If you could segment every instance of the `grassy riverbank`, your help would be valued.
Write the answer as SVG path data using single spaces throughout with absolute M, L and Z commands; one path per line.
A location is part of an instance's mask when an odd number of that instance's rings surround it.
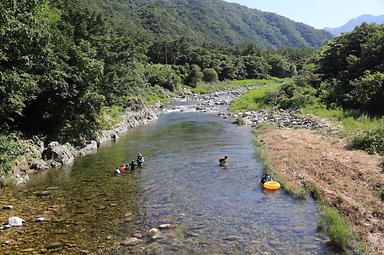
M 319 204 L 320 211 L 318 220 L 319 230 L 327 234 L 332 245 L 351 254 L 374 254 L 374 249 L 379 250 L 381 246 L 380 228 L 384 226 L 384 211 L 381 200 L 383 191 L 379 188 L 384 186 L 381 170 L 381 158 L 376 155 L 370 155 L 362 151 L 352 151 L 348 149 L 357 133 L 363 134 L 381 126 L 382 119 L 375 119 L 364 116 L 354 116 L 350 113 L 339 110 L 329 110 L 318 108 L 299 109 L 301 113 L 315 115 L 319 118 L 328 118 L 335 126 L 339 126 L 339 137 L 330 137 L 325 133 L 302 129 L 281 129 L 265 123 L 255 130 L 255 145 L 256 151 L 264 166 L 265 171 L 271 172 L 275 179 L 279 181 L 287 192 L 293 196 L 302 199 L 310 195 L 316 199 Z M 278 88 L 278 86 L 270 85 L 247 92 L 247 93 L 231 104 L 231 111 L 241 110 L 239 111 L 259 110 L 265 108 L 272 109 L 265 102 L 266 92 Z M 363 176 L 370 177 L 362 182 Z M 366 248 L 372 246 L 372 250 Z M 376 140 L 381 141 L 377 136 Z
M 283 79 L 273 78 L 271 79 L 257 79 L 239 80 L 225 81 L 210 83 L 199 83 L 196 88 L 193 88 L 192 91 L 196 93 L 202 94 L 233 89 L 249 86 L 269 86 L 269 85 L 277 83 Z

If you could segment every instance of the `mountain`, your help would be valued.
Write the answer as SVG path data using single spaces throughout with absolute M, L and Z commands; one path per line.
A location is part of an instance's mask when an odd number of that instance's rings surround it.
M 264 48 L 309 47 L 318 47 L 333 36 L 324 30 L 318 30 L 302 23 L 295 22 L 285 17 L 272 13 L 264 12 L 237 4 L 225 2 L 220 0 L 110 0 L 83 0 L 94 10 L 98 9 L 126 29 L 141 30 L 150 35 L 161 38 L 173 38 L 182 36 L 195 43 L 202 43 L 206 42 L 227 45 L 234 45 L 244 43 L 252 43 Z
M 384 24 L 384 15 L 376 16 L 366 14 L 358 17 L 349 21 L 344 25 L 340 27 L 334 28 L 327 28 L 329 27 L 324 28 L 324 29 L 337 36 L 338 35 L 345 32 L 351 32 L 355 27 L 360 25 L 365 22 L 367 23 L 371 23 Z

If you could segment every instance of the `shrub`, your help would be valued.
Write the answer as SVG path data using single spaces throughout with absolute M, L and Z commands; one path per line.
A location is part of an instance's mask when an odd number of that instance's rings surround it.
M 171 91 L 175 91 L 177 87 L 181 84 L 181 79 L 179 75 L 177 74 L 175 70 L 173 70 L 171 66 L 167 65 L 155 64 L 157 65 L 153 65 L 149 66 L 147 73 L 148 78 L 148 82 L 153 86 L 159 85 L 160 86 L 166 89 Z
M 207 82 L 214 82 L 218 81 L 218 74 L 215 69 L 211 68 L 207 68 L 203 70 L 203 80 Z
M 365 150 L 366 151 L 370 153 L 378 153 L 382 155 L 384 155 L 384 124 L 380 124 L 375 128 L 367 130 L 360 134 L 354 136 L 348 144 L 350 148 L 359 149 Z
M 281 86 L 278 90 L 272 91 L 267 94 L 265 98 L 265 103 L 274 106 L 278 108 L 287 109 L 291 108 L 296 109 L 305 108 L 303 107 L 310 106 L 319 105 L 320 103 L 316 96 L 316 90 L 309 86 L 297 86 L 295 83 L 291 82 Z
M 201 71 L 200 67 L 198 65 L 194 64 L 190 66 L 190 68 L 189 73 L 185 81 L 186 84 L 193 88 L 196 88 L 198 83 L 199 82 L 201 81 L 204 75 Z
M 12 168 L 12 163 L 18 156 L 22 155 L 23 151 L 22 147 L 21 146 L 17 141 L 17 137 L 14 133 L 9 135 L 0 135 L 0 175 L 4 176 L 6 178 L 1 178 L 0 181 L 0 186 L 6 185 L 12 178 L 10 171 Z

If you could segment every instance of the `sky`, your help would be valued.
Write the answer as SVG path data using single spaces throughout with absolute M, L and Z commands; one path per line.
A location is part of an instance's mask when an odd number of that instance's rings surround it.
M 224 1 L 238 3 L 247 7 L 275 13 L 289 18 L 295 21 L 302 22 L 317 28 L 331 27 L 332 28 L 341 26 L 348 22 L 350 19 L 355 18 L 363 14 L 384 15 L 384 0 L 226 0 Z

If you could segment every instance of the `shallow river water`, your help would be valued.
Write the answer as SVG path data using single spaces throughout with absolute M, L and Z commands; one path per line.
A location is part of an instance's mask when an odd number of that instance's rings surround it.
M 257 185 L 264 169 L 254 153 L 253 136 L 250 128 L 236 126 L 212 113 L 174 112 L 162 115 L 158 121 L 143 127 L 132 129 L 115 144 L 99 148 L 96 154 L 77 159 L 72 169 L 61 169 L 49 171 L 43 176 L 34 176 L 29 186 L 1 191 L 0 204 L 13 204 L 14 210 L 0 212 L 0 220 L 4 221 L 8 216 L 18 216 L 26 219 L 24 227 L 0 231 L 1 248 L 5 254 L 333 254 L 316 231 L 317 208 L 312 200 L 302 201 L 295 200 L 282 191 L 272 192 L 264 191 Z M 144 167 L 134 172 L 117 177 L 113 176 L 113 170 L 117 164 L 131 161 L 140 151 L 146 159 Z M 152 239 L 147 232 L 152 228 L 157 228 L 162 224 L 171 224 L 170 228 L 162 230 L 156 240 Z M 229 155 L 229 168 L 219 168 L 217 159 L 223 155 Z M 139 237 L 138 245 L 124 246 L 119 243 L 133 236 Z M 36 192 L 49 191 L 49 196 L 36 196 Z M 44 216 L 45 222 L 34 222 L 38 216 Z

